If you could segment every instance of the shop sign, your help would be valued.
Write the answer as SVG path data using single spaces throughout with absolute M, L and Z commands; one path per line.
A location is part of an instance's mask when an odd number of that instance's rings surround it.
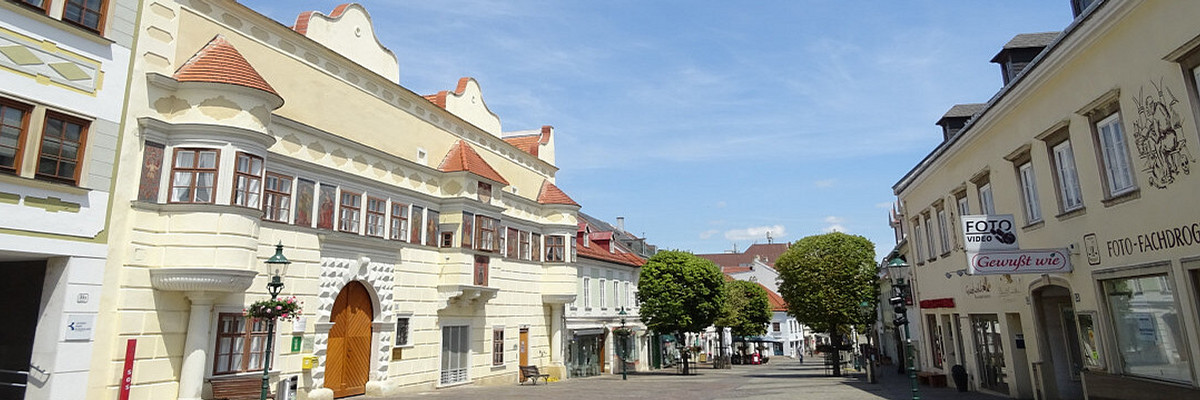
M 1116 258 L 1156 252 L 1200 245 L 1200 222 L 1194 222 L 1181 224 L 1177 226 L 1166 226 L 1121 237 L 1107 238 L 1103 240 L 1099 239 L 1095 233 L 1090 233 L 1084 236 L 1084 246 L 1090 265 L 1099 265 L 1103 257 Z
M 92 339 L 93 335 L 93 330 L 95 315 L 89 314 L 68 314 L 66 317 L 66 325 L 64 331 L 64 341 L 87 341 Z
M 1072 271 L 1068 249 L 1017 249 L 1002 251 L 991 251 L 968 254 L 969 270 L 972 275 L 1007 274 L 1027 274 L 1066 273 Z
M 1014 219 L 1012 214 L 1004 214 L 1000 215 L 965 215 L 961 217 L 965 251 L 970 253 L 993 250 L 1010 250 L 1018 248 Z

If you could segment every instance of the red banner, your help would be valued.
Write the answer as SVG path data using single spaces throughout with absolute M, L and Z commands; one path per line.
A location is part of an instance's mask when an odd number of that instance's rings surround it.
M 133 364 L 135 356 L 136 344 L 136 339 L 129 339 L 127 342 L 127 346 L 120 389 L 118 400 L 128 400 L 132 383 Z

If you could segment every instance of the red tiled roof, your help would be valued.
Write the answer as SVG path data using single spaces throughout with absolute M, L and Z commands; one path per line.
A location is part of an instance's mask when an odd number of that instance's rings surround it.
M 537 201 L 542 204 L 561 204 L 579 206 L 579 204 L 574 201 L 565 193 L 555 185 L 545 180 L 538 196 Z
M 760 283 L 757 284 L 768 294 L 768 299 L 771 305 L 772 311 L 782 311 L 786 312 L 788 309 L 787 303 L 784 300 L 780 295 L 772 291 Z
M 278 96 L 278 94 L 234 47 L 221 35 L 217 35 L 203 48 L 196 53 L 175 72 L 174 77 L 178 82 L 202 82 L 232 84 L 261 90 Z
M 580 245 L 576 246 L 576 251 L 578 256 L 640 267 L 647 261 L 633 254 L 619 250 L 612 252 L 597 244 L 589 246 L 584 246 Z
M 753 270 L 749 267 L 722 267 L 722 273 L 730 274 L 749 272 Z
M 472 173 L 487 179 L 507 185 L 510 184 L 474 151 L 472 147 L 463 140 L 459 140 L 450 150 L 438 168 L 442 172 L 457 172 L 464 171 Z
M 536 134 L 531 135 L 515 136 L 502 138 L 502 139 L 520 150 L 535 156 L 537 156 L 539 151 L 539 141 L 540 135 Z
M 789 247 L 789 243 L 775 243 L 773 244 L 755 244 L 750 246 L 743 253 L 729 253 L 697 254 L 697 256 L 707 259 L 723 267 L 735 267 L 752 264 L 756 256 L 760 256 L 768 266 L 774 267 L 775 262 Z

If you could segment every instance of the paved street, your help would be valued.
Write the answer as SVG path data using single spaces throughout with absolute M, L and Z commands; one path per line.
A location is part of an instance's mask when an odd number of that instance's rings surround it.
M 566 400 L 606 399 L 671 399 L 704 400 L 753 398 L 762 400 L 783 399 L 911 399 L 908 375 L 898 375 L 894 367 L 884 367 L 877 384 L 866 383 L 863 374 L 853 374 L 838 378 L 827 376 L 818 360 L 802 364 L 794 360 L 778 357 L 767 365 L 736 365 L 730 370 L 716 370 L 702 366 L 697 375 L 681 376 L 671 372 L 655 372 L 630 375 L 628 381 L 622 381 L 620 375 L 567 380 L 546 385 L 466 386 L 402 395 L 391 399 L 421 398 L 426 399 L 543 399 Z M 998 400 L 1003 398 L 974 392 L 960 393 L 952 388 L 934 388 L 920 386 L 920 398 L 928 400 L 950 399 L 961 400 Z

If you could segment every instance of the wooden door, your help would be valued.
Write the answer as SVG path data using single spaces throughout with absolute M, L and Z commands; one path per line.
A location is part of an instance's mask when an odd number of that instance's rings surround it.
M 596 352 L 597 352 L 599 372 L 603 373 L 605 371 L 606 357 L 607 353 L 605 349 L 605 337 L 601 336 L 598 341 L 598 345 L 596 347 Z
M 528 332 L 528 328 L 520 328 L 519 333 L 519 366 L 525 366 L 529 365 L 528 354 L 528 340 L 529 336 Z M 524 380 L 524 372 L 521 370 L 521 380 Z
M 332 389 L 336 398 L 364 394 L 369 374 L 372 355 L 371 347 L 373 309 L 367 289 L 360 282 L 350 282 L 339 292 L 331 312 L 331 321 L 334 325 L 329 333 L 325 378 L 325 387 Z

